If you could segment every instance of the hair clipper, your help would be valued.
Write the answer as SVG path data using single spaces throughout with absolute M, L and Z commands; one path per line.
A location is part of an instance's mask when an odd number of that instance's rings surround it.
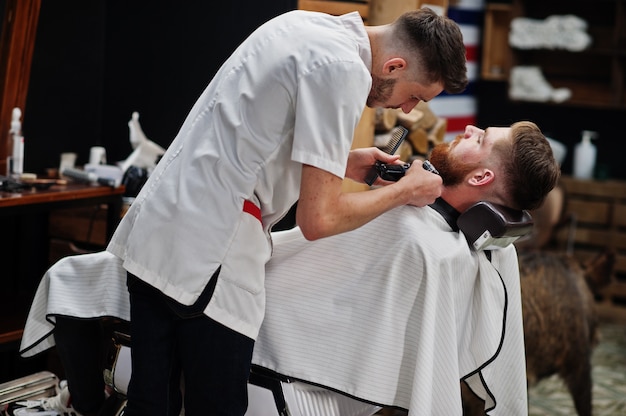
M 408 134 L 409 130 L 402 126 L 397 126 L 392 132 L 389 142 L 385 146 L 381 148 L 384 152 L 391 155 L 395 153 L 398 149 Z M 365 183 L 371 186 L 375 181 L 378 176 L 380 176 L 380 171 L 379 166 L 384 164 L 378 160 L 374 166 L 373 166 L 365 179 Z M 400 178 L 396 179 L 396 181 Z
M 397 181 L 405 175 L 406 171 L 411 165 L 407 163 L 402 165 L 394 164 L 386 164 L 377 162 L 375 166 L 377 170 L 379 176 L 383 179 L 389 181 Z M 440 174 L 437 170 L 428 160 L 424 160 L 422 164 L 423 168 L 435 174 Z

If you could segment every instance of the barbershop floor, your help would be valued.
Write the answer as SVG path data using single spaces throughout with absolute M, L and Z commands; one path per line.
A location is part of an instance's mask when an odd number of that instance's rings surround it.
M 626 416 L 626 325 L 612 324 L 602 324 L 601 329 L 601 341 L 594 351 L 592 358 L 593 398 L 593 416 Z M 536 385 L 529 388 L 529 416 L 535 416 L 576 415 L 571 397 L 560 378 L 555 376 L 542 380 Z

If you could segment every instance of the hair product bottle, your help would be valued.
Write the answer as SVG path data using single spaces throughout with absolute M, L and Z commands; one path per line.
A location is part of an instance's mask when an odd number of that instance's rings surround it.
M 592 179 L 594 171 L 597 151 L 596 146 L 591 143 L 591 140 L 597 138 L 597 132 L 586 130 L 582 131 L 582 141 L 576 145 L 574 153 L 574 177 L 580 179 Z
M 12 118 L 9 133 L 9 141 L 11 148 L 11 155 L 7 161 L 7 176 L 10 176 L 19 179 L 23 172 L 24 144 L 24 138 L 21 129 L 21 117 L 22 113 L 19 107 L 15 107 L 12 112 Z

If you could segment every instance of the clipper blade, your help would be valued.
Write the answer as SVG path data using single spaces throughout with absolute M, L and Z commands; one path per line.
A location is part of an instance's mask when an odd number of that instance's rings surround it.
M 435 168 L 429 160 L 424 160 L 422 166 L 424 169 L 429 171 L 435 174 L 439 174 L 438 170 Z

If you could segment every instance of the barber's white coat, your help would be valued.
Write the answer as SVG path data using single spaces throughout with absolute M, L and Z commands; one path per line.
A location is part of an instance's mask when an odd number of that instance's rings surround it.
M 358 13 L 337 16 L 296 10 L 276 17 L 256 30 L 225 62 L 191 110 L 181 129 L 118 227 L 107 249 L 124 260 L 124 268 L 182 304 L 189 305 L 195 302 L 219 266 L 221 271 L 212 297 L 205 311 L 209 317 L 250 338 L 255 339 L 264 314 L 264 267 L 271 254 L 269 230 L 299 198 L 302 164 L 313 166 L 343 178 L 349 150 L 371 86 L 371 48 L 362 20 Z M 262 224 L 241 211 L 245 200 L 250 200 L 261 210 Z

